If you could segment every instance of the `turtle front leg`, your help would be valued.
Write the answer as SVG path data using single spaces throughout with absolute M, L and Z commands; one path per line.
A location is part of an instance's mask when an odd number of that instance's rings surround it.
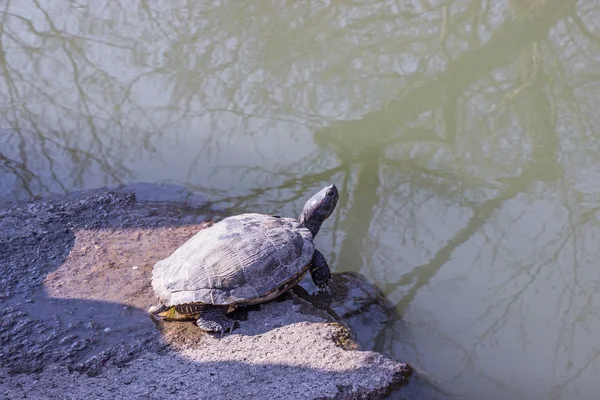
M 322 253 L 315 249 L 313 257 L 312 264 L 309 270 L 313 281 L 319 288 L 321 292 L 324 290 L 329 292 L 329 286 L 332 281 L 331 273 L 327 262 L 325 258 Z
M 197 325 L 202 329 L 209 332 L 221 333 L 222 338 L 224 334 L 228 329 L 231 333 L 235 326 L 235 321 L 227 316 L 228 306 L 205 305 L 202 310 L 196 322 Z

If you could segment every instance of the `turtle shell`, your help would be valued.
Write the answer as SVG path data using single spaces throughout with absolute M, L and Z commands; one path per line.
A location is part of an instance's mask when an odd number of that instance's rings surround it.
M 152 284 L 155 293 L 163 305 L 170 306 L 192 303 L 200 303 L 217 305 L 254 304 L 269 300 L 287 290 L 302 278 L 310 265 L 314 251 L 314 243 L 310 231 L 294 219 L 252 213 L 228 217 L 206 229 L 200 231 L 165 259 L 156 263 L 153 269 Z

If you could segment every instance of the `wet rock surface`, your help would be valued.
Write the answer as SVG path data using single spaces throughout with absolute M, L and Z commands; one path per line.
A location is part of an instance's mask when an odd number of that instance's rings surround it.
M 406 382 L 411 373 L 410 367 L 373 352 L 358 350 L 372 347 L 369 342 L 385 323 L 388 310 L 383 295 L 359 274 L 335 274 L 332 296 L 316 295 L 300 287 L 276 301 L 237 311 L 238 329 L 221 339 L 202 332 L 191 322 L 165 322 L 152 320 L 144 310 L 156 302 L 150 286 L 152 264 L 168 255 L 199 230 L 209 226 L 216 212 L 197 196 L 189 195 L 187 204 L 175 203 L 159 194 L 155 202 L 137 187 L 82 193 L 40 201 L 17 204 L 0 210 L 0 394 L 9 398 L 122 398 L 243 398 L 254 397 L 293 398 L 370 398 L 379 396 Z M 359 339 L 351 332 L 356 329 L 360 331 Z
M 362 349 L 374 350 L 379 347 L 379 342 L 385 340 L 384 336 L 394 323 L 398 323 L 399 317 L 395 307 L 385 296 L 381 290 L 361 274 L 354 272 L 334 273 L 334 280 L 331 286 L 331 293 L 318 292 L 317 288 L 307 275 L 294 290 L 298 296 L 308 301 L 318 308 L 325 311 L 345 326 L 353 333 L 354 339 Z

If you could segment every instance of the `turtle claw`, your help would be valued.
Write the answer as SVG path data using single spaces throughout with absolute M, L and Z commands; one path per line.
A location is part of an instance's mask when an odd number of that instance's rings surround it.
M 216 321 L 204 321 L 199 319 L 196 323 L 200 328 L 208 332 L 215 333 L 213 334 L 218 335 L 222 339 L 227 331 L 232 332 L 235 326 L 235 321 L 233 320 L 225 322 L 220 323 Z
M 332 282 L 333 281 L 331 276 L 329 276 L 327 280 L 325 282 L 318 285 L 319 290 L 318 288 L 319 293 L 325 293 L 329 295 L 331 295 L 331 291 L 330 286 Z
M 220 338 L 223 338 L 226 331 L 232 332 L 235 327 L 235 321 L 233 320 L 231 320 L 229 324 L 227 324 L 223 327 L 222 325 L 220 328 Z
M 328 295 L 331 295 L 331 290 L 329 286 L 330 285 L 322 285 L 321 287 L 320 285 L 318 292 L 320 293 L 324 293 Z
M 236 321 L 226 316 L 227 310 L 227 306 L 224 307 L 220 306 L 214 306 L 201 313 L 196 322 L 197 326 L 207 332 L 220 333 L 221 339 L 227 331 L 233 331 Z

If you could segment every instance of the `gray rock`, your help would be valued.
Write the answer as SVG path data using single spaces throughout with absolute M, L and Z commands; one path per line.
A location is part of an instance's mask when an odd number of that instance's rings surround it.
M 162 353 L 143 352 L 125 366 L 111 366 L 95 376 L 59 368 L 49 368 L 37 374 L 34 381 L 28 373 L 9 377 L 5 370 L 0 370 L 0 382 L 11 380 L 11 385 L 4 388 L 9 398 L 16 398 L 18 394 L 42 395 L 46 398 L 64 398 L 65 392 L 76 398 L 140 398 L 153 399 L 176 398 L 218 398 L 237 399 L 260 398 L 289 399 L 346 398 L 375 398 L 404 383 L 410 374 L 410 367 L 373 352 L 356 350 L 345 329 L 307 303 L 290 296 L 283 301 L 274 301 L 261 306 L 260 311 L 250 312 L 246 321 L 241 321 L 237 331 L 220 339 L 210 335 L 196 336 L 194 341 L 190 343 L 180 336 L 193 336 L 192 330 L 198 330 L 189 323 L 174 323 L 189 329 L 176 329 L 167 333 L 170 349 Z
M 207 224 L 203 222 L 210 213 L 206 206 L 194 213 L 188 205 L 179 210 L 171 203 L 168 207 L 136 201 L 134 196 L 121 190 L 117 192 L 96 191 L 34 202 L 17 204 L 0 210 L 0 263 L 2 270 L 0 283 L 0 397 L 57 399 L 82 398 L 184 399 L 189 398 L 300 398 L 304 399 L 333 398 L 343 399 L 376 398 L 407 382 L 412 370 L 409 366 L 374 352 L 360 350 L 352 334 L 329 313 L 292 293 L 266 304 L 237 311 L 238 329 L 221 339 L 201 331 L 191 322 L 154 321 L 143 311 L 156 302 L 149 284 L 152 264 L 167 255 Z M 184 214 L 193 220 L 180 218 Z

